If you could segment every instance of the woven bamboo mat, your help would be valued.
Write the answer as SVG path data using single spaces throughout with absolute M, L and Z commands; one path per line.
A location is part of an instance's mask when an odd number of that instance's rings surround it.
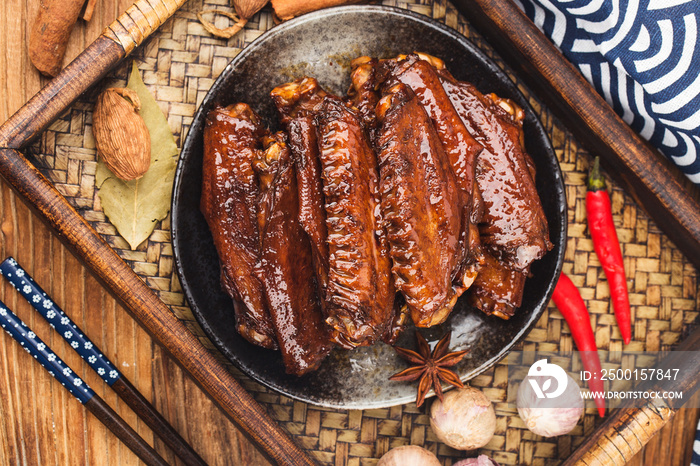
M 149 239 L 133 252 L 104 216 L 94 185 L 96 162 L 91 115 L 95 98 L 102 86 L 97 86 L 48 129 L 30 151 L 42 171 L 178 316 L 214 352 L 214 348 L 195 321 L 187 305 L 174 271 L 169 218 L 160 223 Z M 629 277 L 635 339 L 626 349 L 632 351 L 664 351 L 681 340 L 697 319 L 699 307 L 698 272 L 620 187 L 608 180 L 612 190 L 613 211 Z M 414 404 L 362 411 L 352 411 L 320 408 L 286 398 L 257 384 L 231 367 L 243 384 L 296 439 L 298 443 L 322 463 L 344 465 L 372 465 L 388 449 L 403 444 L 419 444 L 433 451 L 447 465 L 468 455 L 439 443 L 430 429 L 425 408 L 417 409 Z M 179 145 L 183 142 L 195 110 L 218 75 L 241 49 L 275 24 L 269 10 L 263 10 L 237 35 L 228 41 L 213 38 L 197 23 L 196 12 L 202 9 L 229 9 L 228 0 L 191 0 L 131 57 L 137 60 L 144 80 L 160 104 Z M 578 285 L 594 319 L 598 348 L 614 352 L 623 348 L 609 304 L 609 290 L 585 227 L 585 178 L 591 158 L 553 116 L 520 84 L 551 138 L 565 176 L 569 217 L 567 253 L 564 270 Z M 495 404 L 498 418 L 496 435 L 481 453 L 488 454 L 502 464 L 555 464 L 568 456 L 599 421 L 593 409 L 589 409 L 580 425 L 569 435 L 553 439 L 540 438 L 526 430 L 516 411 L 504 403 L 507 369 L 503 362 L 470 382 L 483 389 Z M 551 304 L 521 346 L 524 350 L 569 351 L 575 347 L 561 315 Z M 430 16 L 460 31 L 499 63 L 517 84 L 517 78 L 445 0 L 439 1 L 382 2 Z M 110 76 L 124 84 L 129 60 Z

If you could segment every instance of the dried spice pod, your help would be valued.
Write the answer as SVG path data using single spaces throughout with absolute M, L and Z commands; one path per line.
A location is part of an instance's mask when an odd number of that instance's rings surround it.
M 217 37 L 229 39 L 243 28 L 250 18 L 267 4 L 269 0 L 233 0 L 232 3 L 236 13 L 234 14 L 230 12 L 222 10 L 203 10 L 197 13 L 198 19 L 202 25 L 208 32 Z M 204 18 L 204 14 L 217 14 L 226 16 L 235 21 L 235 24 L 227 28 L 223 29 L 218 28 L 211 22 Z
M 447 333 L 440 339 L 431 352 L 429 344 L 422 334 L 416 331 L 416 340 L 418 348 L 418 352 L 404 348 L 394 347 L 399 356 L 414 365 L 392 376 L 389 380 L 400 381 L 414 381 L 420 379 L 417 392 L 416 407 L 420 407 L 423 403 L 428 392 L 432 387 L 438 399 L 443 400 L 442 380 L 456 387 L 463 388 L 464 386 L 459 377 L 449 368 L 460 362 L 469 351 L 465 350 L 449 352 L 451 333 Z
M 264 6 L 268 3 L 268 0 L 233 0 L 232 2 L 237 14 L 243 19 L 248 20 Z
M 102 92 L 98 98 L 93 114 L 93 130 L 98 154 L 102 159 L 107 167 L 119 178 L 126 181 L 140 178 L 148 169 L 150 165 L 150 150 L 151 146 L 150 135 L 143 118 L 139 115 L 140 101 L 136 92 L 128 88 L 109 88 Z

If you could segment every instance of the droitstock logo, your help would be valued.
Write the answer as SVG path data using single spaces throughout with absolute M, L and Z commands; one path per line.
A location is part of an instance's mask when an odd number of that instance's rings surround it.
M 697 371 L 689 373 L 684 361 L 700 359 L 700 352 L 688 351 L 653 352 L 649 351 L 620 351 L 612 352 L 599 350 L 592 352 L 515 351 L 509 353 L 506 359 L 508 378 L 505 400 L 514 407 L 559 408 L 569 407 L 579 399 L 589 408 L 598 407 L 604 403 L 607 409 L 642 407 L 649 403 L 666 403 L 673 407 L 680 406 L 698 408 L 700 399 L 684 392 L 685 380 L 697 375 Z
M 541 399 L 548 398 L 555 398 L 563 394 L 566 389 L 568 378 L 566 373 L 563 368 L 553 363 L 549 363 L 547 359 L 540 359 L 531 366 L 528 372 L 528 380 L 532 387 L 537 397 Z M 556 381 L 556 386 L 552 387 L 552 380 Z

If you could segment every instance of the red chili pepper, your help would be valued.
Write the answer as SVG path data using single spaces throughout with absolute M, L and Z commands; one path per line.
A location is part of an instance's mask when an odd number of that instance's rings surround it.
M 604 418 L 605 410 L 605 402 L 602 396 L 604 388 L 601 365 L 588 310 L 577 288 L 568 276 L 562 273 L 555 288 L 552 298 L 555 304 L 566 320 L 577 348 L 580 354 L 584 369 L 590 373 L 591 377 L 588 381 L 589 387 L 592 392 L 601 394 L 594 398 L 600 416 Z
M 603 268 L 608 281 L 615 317 L 625 345 L 631 342 L 631 316 L 626 277 L 622 255 L 612 215 L 610 198 L 606 189 L 605 181 L 600 172 L 598 156 L 596 157 L 588 179 L 588 190 L 586 200 L 586 205 L 588 225 L 595 251 Z

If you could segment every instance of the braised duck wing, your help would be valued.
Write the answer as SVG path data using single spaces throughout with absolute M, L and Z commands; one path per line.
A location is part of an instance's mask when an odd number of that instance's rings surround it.
M 480 240 L 477 224 L 481 219 L 483 211 L 478 204 L 481 198 L 475 178 L 477 162 L 477 157 L 484 148 L 468 131 L 444 89 L 437 71 L 445 69 L 443 60 L 427 55 L 410 54 L 396 59 L 383 61 L 380 72 L 388 87 L 400 81 L 411 89 L 434 125 L 439 139 L 455 174 L 461 190 L 461 202 L 464 207 L 465 227 L 463 240 L 466 245 L 464 270 L 469 272 L 470 280 L 475 277 L 482 259 Z
M 326 223 L 326 206 L 319 150 L 318 126 L 316 121 L 325 98 L 340 102 L 340 98 L 332 95 L 321 88 L 315 79 L 306 77 L 273 89 L 271 95 L 278 108 L 280 118 L 288 133 L 289 143 L 295 163 L 299 193 L 299 220 L 311 241 L 317 280 L 320 288 L 320 294 L 323 298 L 321 304 L 329 323 L 338 322 L 336 306 L 327 302 L 330 262 L 328 240 L 328 229 Z M 382 340 L 388 343 L 395 341 L 405 322 L 405 309 L 399 305 L 400 301 L 396 301 L 392 323 L 384 330 L 380 327 L 375 330 L 377 334 L 365 340 L 361 337 L 353 340 L 348 337 L 343 325 L 333 325 L 332 340 L 347 348 L 370 344 L 383 330 Z M 380 249 L 387 251 L 385 235 L 379 230 Z M 369 111 L 370 104 L 366 104 L 362 107 Z M 376 166 L 372 166 L 368 168 L 376 171 Z M 364 86 L 362 92 L 368 87 Z
M 464 289 L 464 277 L 458 277 L 464 255 L 461 239 L 463 228 L 463 207 L 460 187 L 430 119 L 413 92 L 403 84 L 399 83 L 387 90 L 377 106 L 377 115 L 381 126 L 378 142 L 381 203 L 393 265 L 392 269 L 396 288 L 404 294 L 414 324 L 422 328 L 438 324 L 446 319 Z
M 376 143 L 379 126 L 376 114 L 376 107 L 381 97 L 379 75 L 379 59 L 362 55 L 351 62 L 351 83 L 348 93 L 348 103 L 358 111 L 362 123 L 368 136 L 371 146 Z M 394 303 L 394 319 L 382 339 L 385 343 L 393 345 L 407 324 L 409 319 L 408 309 L 402 294 L 397 292 Z M 381 237 L 384 243 L 383 250 L 388 251 L 388 245 L 385 234 Z
M 548 224 L 534 182 L 534 166 L 522 145 L 522 125 L 523 111 L 512 102 L 492 96 L 484 96 L 471 84 L 448 78 L 443 78 L 443 86 L 468 129 L 485 148 L 477 159 L 477 182 L 484 201 L 485 214 L 480 227 L 482 243 L 496 257 L 515 270 L 526 272 L 533 261 L 542 257 L 553 246 L 549 240 Z
M 354 59 L 351 63 L 351 84 L 348 93 L 349 101 L 353 107 L 357 109 L 363 124 L 371 141 L 375 140 L 378 125 L 376 117 L 376 106 L 380 97 L 380 93 L 378 89 L 378 67 L 379 61 L 375 58 L 364 56 Z
M 295 165 L 299 200 L 299 222 L 311 241 L 314 265 L 321 296 L 325 296 L 327 286 L 329 265 L 325 205 L 322 182 L 317 132 L 314 120 L 323 98 L 329 94 L 312 78 L 303 78 L 280 86 L 272 90 L 271 95 L 276 105 L 282 122 L 288 133 L 288 142 Z
M 325 323 L 320 303 L 309 239 L 298 220 L 299 204 L 294 164 L 283 134 L 279 133 L 265 140 L 266 150 L 253 166 L 259 175 L 261 192 L 259 217 L 261 226 L 261 256 L 256 272 L 264 286 L 266 303 L 270 312 L 274 329 L 287 373 L 300 376 L 316 369 L 331 350 L 330 329 Z
M 372 344 L 384 335 L 393 321 L 395 289 L 391 277 L 391 261 L 388 254 L 379 204 L 379 184 L 376 158 L 356 112 L 337 99 L 326 96 L 316 119 L 318 131 L 327 228 L 328 232 L 329 264 L 328 285 L 325 296 L 327 317 L 326 321 L 339 332 L 338 342 L 345 347 L 352 347 Z
M 437 58 L 423 55 L 426 59 L 422 59 L 416 54 L 411 54 L 396 60 L 388 60 L 383 62 L 383 67 L 388 71 L 387 81 L 390 86 L 397 81 L 402 83 L 412 90 L 434 124 L 440 141 L 448 157 L 462 189 L 469 199 L 474 188 L 477 157 L 484 147 L 470 134 L 453 105 L 442 84 L 436 68 L 444 69 L 444 63 Z
M 506 320 L 513 316 L 517 308 L 521 305 L 527 273 L 518 271 L 498 261 L 490 252 L 486 251 L 484 255 L 484 262 L 468 294 L 468 300 L 471 305 L 481 310 L 488 315 L 495 315 Z
M 303 116 L 293 119 L 288 126 L 289 145 L 292 151 L 296 170 L 296 179 L 298 187 L 299 207 L 299 222 L 311 241 L 316 274 L 320 288 L 324 294 L 327 287 L 329 263 L 329 256 L 327 240 L 328 233 L 325 221 L 325 202 L 321 177 L 321 168 L 316 130 L 312 117 Z
M 220 262 L 222 287 L 234 300 L 236 325 L 240 334 L 250 342 L 268 348 L 277 348 L 269 312 L 265 304 L 263 285 L 254 273 L 254 268 L 260 257 L 260 237 L 257 218 L 257 206 L 260 193 L 257 177 L 251 165 L 262 149 L 260 139 L 266 132 L 259 118 L 247 104 L 237 104 L 226 107 L 217 107 L 208 114 L 203 134 L 204 142 L 202 193 L 199 205 L 211 231 Z
M 331 95 L 321 87 L 316 79 L 311 77 L 303 77 L 292 82 L 286 83 L 275 88 L 271 91 L 270 95 L 278 110 L 280 118 L 280 122 L 285 126 L 294 118 L 304 116 L 315 116 L 322 104 L 325 97 Z

